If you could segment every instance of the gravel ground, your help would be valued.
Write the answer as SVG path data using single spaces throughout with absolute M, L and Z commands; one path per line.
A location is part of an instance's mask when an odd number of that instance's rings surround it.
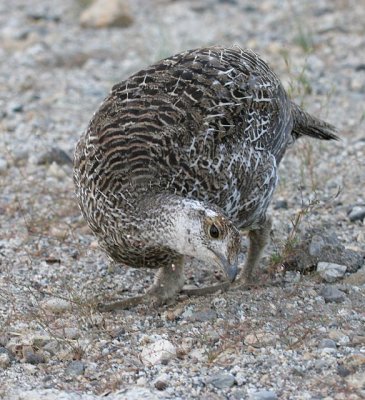
M 86 1 L 3 0 L 0 7 L 0 398 L 18 400 L 45 399 L 85 400 L 98 399 L 239 399 L 262 400 L 287 399 L 365 399 L 365 315 L 364 310 L 365 256 L 365 108 L 365 7 L 359 1 L 329 0 L 306 1 L 182 0 L 131 1 L 127 27 L 88 28 L 80 26 L 80 16 L 88 5 Z M 142 306 L 116 313 L 98 313 L 94 306 L 98 300 L 142 292 L 151 283 L 151 272 L 109 265 L 79 213 L 73 194 L 71 157 L 75 143 L 91 116 L 112 85 L 156 60 L 186 49 L 209 45 L 235 43 L 255 49 L 276 70 L 294 99 L 338 127 L 342 140 L 331 144 L 303 139 L 290 149 L 281 165 L 281 178 L 272 209 L 274 224 L 271 242 L 258 275 L 258 285 L 249 291 L 235 290 L 202 298 L 181 298 L 177 304 L 155 310 Z M 187 285 L 206 285 L 222 279 L 220 272 L 192 262 L 187 267 Z

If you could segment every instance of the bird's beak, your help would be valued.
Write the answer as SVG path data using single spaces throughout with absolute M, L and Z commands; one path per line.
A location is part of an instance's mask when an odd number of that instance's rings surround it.
M 234 282 L 235 279 L 238 273 L 238 257 L 231 263 L 223 256 L 219 253 L 211 249 L 216 256 L 219 260 L 220 265 L 222 266 L 225 272 L 227 277 L 231 283 Z

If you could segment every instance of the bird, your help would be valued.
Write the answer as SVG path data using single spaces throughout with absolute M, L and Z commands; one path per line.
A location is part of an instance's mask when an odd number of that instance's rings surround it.
M 100 247 L 115 262 L 134 268 L 149 268 L 157 270 L 154 281 L 145 294 L 104 305 L 106 310 L 125 308 L 141 303 L 160 305 L 174 301 L 184 287 L 184 259 L 192 257 L 212 266 L 221 268 L 227 278 L 225 284 L 236 282 L 252 282 L 263 251 L 269 240 L 272 219 L 267 211 L 278 181 L 278 166 L 288 146 L 302 136 L 325 140 L 338 140 L 335 127 L 309 114 L 291 100 L 276 74 L 254 51 L 236 46 L 231 47 L 215 46 L 188 50 L 164 59 L 132 75 L 127 79 L 114 85 L 109 94 L 94 114 L 88 126 L 77 143 L 74 156 L 74 180 L 76 196 L 83 216 L 98 240 Z M 241 273 L 238 260 L 241 253 L 241 231 L 248 231 L 248 248 L 245 262 Z M 211 287 L 197 289 L 197 294 L 211 293 Z

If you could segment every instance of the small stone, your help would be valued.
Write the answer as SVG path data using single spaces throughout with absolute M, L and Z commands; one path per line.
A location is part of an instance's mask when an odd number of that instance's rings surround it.
M 351 374 L 351 371 L 347 369 L 347 368 L 342 365 L 338 365 L 337 367 L 337 371 L 338 375 L 342 376 L 340 377 L 345 377 Z
M 287 200 L 283 199 L 281 199 L 277 200 L 274 204 L 274 207 L 272 208 L 277 209 L 288 209 L 288 204 Z
M 232 387 L 235 383 L 235 378 L 232 374 L 222 373 L 221 374 L 217 374 L 207 379 L 207 383 L 211 384 L 217 388 L 222 389 Z
M 67 311 L 71 310 L 71 304 L 69 301 L 59 298 L 52 298 L 43 302 L 43 307 L 47 310 L 55 314 L 59 314 L 64 313 Z
M 52 147 L 51 149 L 41 154 L 38 159 L 37 162 L 38 165 L 49 165 L 53 163 L 55 163 L 59 165 L 72 165 L 72 160 L 70 156 L 63 150 L 59 148 L 55 147 Z
M 60 349 L 60 345 L 58 341 L 54 340 L 52 340 L 43 347 L 43 350 L 47 352 L 52 356 L 58 353 Z
M 49 176 L 52 177 L 56 178 L 61 180 L 66 178 L 67 176 L 67 175 L 64 169 L 59 166 L 56 162 L 54 162 L 50 164 L 47 171 Z
M 314 235 L 311 240 L 310 244 L 309 245 L 309 254 L 314 257 L 318 257 L 320 254 L 322 249 L 325 244 L 324 239 L 320 236 L 318 235 Z
M 337 347 L 336 343 L 335 341 L 331 339 L 326 338 L 321 340 L 318 346 L 319 349 L 336 349 Z
M 8 167 L 8 163 L 7 162 L 4 158 L 0 158 L 0 174 L 1 174 L 5 173 Z
M 111 400 L 142 400 L 140 399 L 147 400 L 160 400 L 161 398 L 161 394 L 155 391 L 153 393 L 150 389 L 143 387 L 134 387 L 127 390 L 122 390 L 119 394 L 119 392 L 111 396 Z M 109 396 L 105 398 L 107 399 Z
M 326 286 L 320 291 L 319 295 L 323 297 L 326 303 L 330 303 L 332 302 L 336 303 L 340 303 L 344 301 L 346 296 L 345 297 L 345 293 L 335 287 L 331 286 Z
M 36 353 L 31 352 L 27 352 L 25 356 L 25 362 L 30 364 L 35 365 L 43 363 L 47 362 L 46 361 L 43 355 Z
M 317 371 L 321 371 L 328 367 L 328 364 L 326 360 L 324 359 L 318 359 L 320 360 L 315 360 L 314 365 L 315 370 Z
M 55 334 L 60 337 L 62 337 L 73 340 L 78 339 L 80 336 L 80 330 L 74 327 L 65 327 L 60 329 L 55 330 Z
M 4 347 L 0 346 L 0 355 L 3 354 L 7 354 L 8 358 L 9 356 L 10 361 L 15 361 L 15 357 L 13 353 L 8 349 Z
M 4 352 L 5 353 L 0 353 L 0 368 L 5 369 L 9 367 L 11 363 L 10 357 L 9 357 L 8 353 Z
M 360 220 L 363 221 L 365 217 L 365 206 L 354 206 L 350 212 L 348 216 L 351 222 L 360 221 Z
M 244 373 L 239 371 L 240 372 L 237 372 L 235 376 L 236 383 L 239 387 L 240 386 L 244 385 L 247 381 L 246 373 L 245 375 Z
M 169 341 L 164 339 L 160 339 L 155 342 L 150 344 L 143 348 L 141 355 L 142 362 L 146 365 L 154 365 L 163 363 L 175 357 L 176 357 L 176 349 L 174 345 Z
M 165 381 L 157 380 L 154 384 L 155 388 L 158 390 L 162 391 L 166 389 L 168 385 L 167 384 Z
M 118 27 L 129 27 L 134 21 L 130 8 L 128 0 L 96 0 L 86 9 L 82 13 L 80 17 L 80 25 L 87 28 L 101 28 L 117 26 Z
M 71 361 L 67 367 L 65 371 L 65 372 L 67 375 L 76 376 L 84 374 L 85 369 L 85 365 L 83 362 L 79 361 Z
M 209 309 L 207 310 L 203 310 L 195 312 L 192 313 L 187 319 L 188 321 L 195 322 L 204 322 L 214 320 L 217 318 L 217 313 L 213 310 Z
M 248 398 L 248 400 L 277 400 L 277 395 L 274 391 L 268 390 L 258 390 L 260 391 L 256 391 L 249 393 Z
M 11 102 L 8 107 L 8 110 L 11 112 L 16 113 L 20 113 L 24 111 L 24 107 L 23 104 L 16 102 Z
M 343 277 L 347 269 L 347 266 L 333 263 L 323 262 L 319 262 L 317 266 L 317 271 L 322 278 L 327 282 L 331 283 L 336 281 L 338 279 Z
M 350 337 L 347 334 L 340 330 L 332 330 L 328 332 L 328 334 L 329 338 L 335 341 L 338 346 L 345 346 L 349 345 L 350 341 Z

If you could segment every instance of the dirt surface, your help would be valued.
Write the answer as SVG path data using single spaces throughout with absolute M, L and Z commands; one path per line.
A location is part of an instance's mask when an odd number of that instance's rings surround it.
M 87 1 L 3 0 L 0 9 L 0 398 L 9 399 L 189 399 L 360 399 L 365 397 L 365 267 L 365 188 L 365 8 L 360 1 L 274 1 L 209 0 L 203 1 L 133 0 L 129 8 L 120 2 L 118 12 L 130 14 L 115 21 L 113 27 L 96 28 L 81 27 L 80 17 L 89 5 Z M 152 272 L 111 265 L 80 216 L 73 193 L 71 161 L 74 145 L 95 110 L 113 84 L 157 60 L 186 49 L 216 44 L 236 44 L 256 50 L 275 70 L 294 99 L 309 111 L 338 126 L 340 141 L 327 143 L 303 139 L 290 148 L 280 167 L 280 182 L 271 208 L 274 219 L 272 239 L 257 275 L 257 285 L 249 290 L 236 289 L 202 298 L 180 298 L 178 303 L 155 310 L 144 306 L 113 313 L 99 313 L 94 306 L 99 301 L 141 293 L 151 284 Z M 189 262 L 186 269 L 186 284 L 202 286 L 220 281 L 222 274 L 209 266 Z

